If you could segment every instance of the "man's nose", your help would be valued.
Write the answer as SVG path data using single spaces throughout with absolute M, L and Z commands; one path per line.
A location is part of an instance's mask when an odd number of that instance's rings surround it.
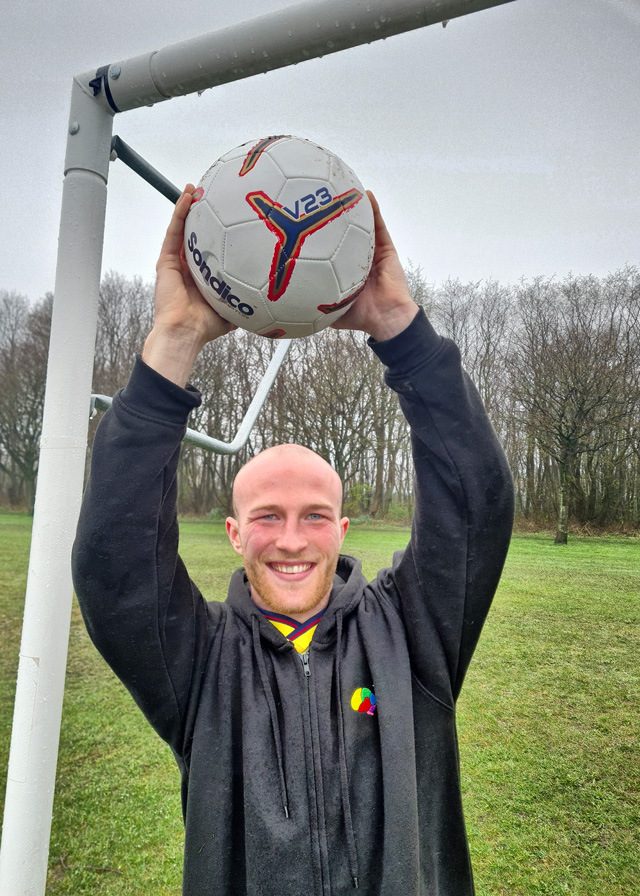
M 281 550 L 291 553 L 298 553 L 306 548 L 308 541 L 301 525 L 298 520 L 285 520 L 279 531 L 276 541 L 276 546 Z

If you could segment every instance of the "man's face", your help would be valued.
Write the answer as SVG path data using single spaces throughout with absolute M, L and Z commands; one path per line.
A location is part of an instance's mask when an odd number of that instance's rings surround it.
M 233 547 L 243 558 L 254 602 L 260 607 L 303 621 L 324 609 L 328 602 L 340 549 L 348 527 L 348 519 L 341 517 L 341 484 L 336 472 L 317 455 L 298 446 L 279 446 L 261 453 L 241 470 L 234 485 L 234 505 L 237 519 L 227 518 L 226 527 Z

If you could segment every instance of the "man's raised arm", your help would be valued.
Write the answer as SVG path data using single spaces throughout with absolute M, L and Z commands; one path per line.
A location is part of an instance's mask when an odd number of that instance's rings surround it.
M 199 292 L 190 274 L 185 257 L 183 237 L 185 220 L 191 204 L 194 185 L 188 184 L 176 204 L 163 244 L 156 268 L 157 274 L 154 323 L 145 343 L 141 357 L 148 365 L 166 378 L 183 387 L 188 381 L 193 364 L 205 344 L 235 329 L 234 325 L 220 317 Z
M 87 628 L 97 648 L 125 684 L 160 735 L 180 754 L 182 749 L 188 700 L 194 698 L 191 676 L 217 623 L 178 557 L 177 468 L 181 442 L 190 411 L 200 403 L 199 392 L 186 386 L 195 358 L 206 343 L 234 329 L 209 306 L 192 282 L 183 253 L 183 228 L 194 188 L 189 184 L 177 203 L 158 259 L 154 324 L 126 387 L 115 395 L 111 409 L 102 418 L 94 441 L 90 476 L 84 496 L 73 554 L 74 583 Z

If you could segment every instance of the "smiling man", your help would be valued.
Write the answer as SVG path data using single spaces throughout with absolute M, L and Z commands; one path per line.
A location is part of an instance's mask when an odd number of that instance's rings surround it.
M 177 203 L 159 259 L 154 324 L 126 388 L 119 393 L 98 427 L 73 556 L 75 590 L 91 637 L 160 736 L 171 746 L 180 770 L 185 827 L 184 896 L 346 896 L 356 889 L 367 896 L 473 896 L 473 882 L 463 816 L 455 717 L 456 701 L 501 573 L 512 527 L 512 483 L 505 459 L 474 386 L 463 371 L 456 346 L 439 336 L 411 298 L 398 257 L 374 199 L 376 246 L 372 270 L 362 294 L 337 325 L 366 332 L 411 428 L 415 474 L 415 514 L 410 542 L 371 582 L 364 578 L 358 560 L 340 553 L 349 522 L 341 512 L 342 485 L 327 461 L 300 445 L 279 445 L 258 454 L 237 475 L 227 533 L 243 564 L 232 576 L 226 602 L 206 602 L 178 556 L 177 463 L 188 416 L 201 397 L 187 381 L 194 361 L 204 344 L 232 330 L 201 297 L 189 275 L 182 248 L 184 223 L 194 188 L 190 185 Z
M 244 466 L 235 480 L 233 501 L 235 517 L 227 519 L 226 528 L 233 547 L 242 556 L 254 603 L 263 610 L 283 614 L 300 624 L 322 612 L 328 604 L 341 547 L 348 528 L 349 519 L 341 517 L 342 485 L 338 476 L 328 463 L 312 451 L 297 445 L 281 445 L 264 451 Z

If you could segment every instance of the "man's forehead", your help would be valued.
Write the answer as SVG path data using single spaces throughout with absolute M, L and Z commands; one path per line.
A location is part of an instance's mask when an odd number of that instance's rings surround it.
M 313 488 L 332 496 L 341 497 L 342 486 L 339 476 L 327 462 L 314 452 L 297 445 L 282 445 L 262 452 L 246 464 L 238 473 L 234 485 L 234 496 L 236 501 L 241 500 L 270 488 L 285 489 L 301 478 L 309 489 Z
M 333 469 L 321 456 L 309 449 L 296 444 L 283 444 L 262 451 L 243 466 L 236 477 L 236 482 L 246 478 L 259 475 L 277 475 L 283 470 L 299 470 L 316 471 L 319 476 L 323 475 L 329 478 L 337 477 L 337 473 Z

